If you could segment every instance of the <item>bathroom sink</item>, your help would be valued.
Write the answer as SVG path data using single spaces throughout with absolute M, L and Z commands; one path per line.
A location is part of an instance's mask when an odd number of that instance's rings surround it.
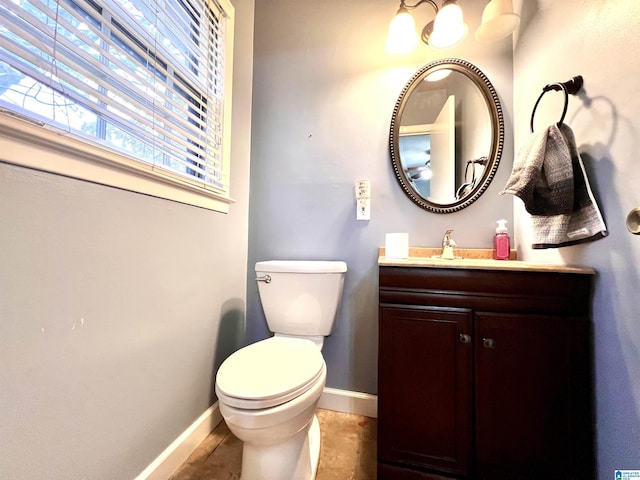
M 473 269 L 496 270 L 531 271 L 548 271 L 582 273 L 592 273 L 593 269 L 583 267 L 564 265 L 557 265 L 533 263 L 517 260 L 516 251 L 512 250 L 510 260 L 493 260 L 493 249 L 469 249 L 455 248 L 455 259 L 443 259 L 441 253 L 443 248 L 409 247 L 409 258 L 389 258 L 385 256 L 385 248 L 380 246 L 378 265 L 385 266 L 437 268 Z
M 408 252 L 410 260 L 420 261 L 437 260 L 447 261 L 456 260 L 493 260 L 493 250 L 489 248 L 455 248 L 454 253 L 454 259 L 443 258 L 442 253 L 443 248 L 421 247 L 410 247 Z M 385 248 L 380 246 L 379 255 L 385 258 Z M 511 253 L 511 260 L 516 260 L 516 253 L 514 249 Z M 391 260 L 390 256 L 388 259 Z
M 416 248 L 409 248 L 409 254 L 408 258 L 401 258 L 385 257 L 385 248 L 380 248 L 380 264 L 392 264 L 406 266 L 427 266 L 440 267 L 455 266 L 455 268 L 471 267 L 496 262 L 493 258 L 493 253 L 492 249 L 468 249 L 456 248 L 453 253 L 455 257 L 451 258 L 442 257 L 442 248 L 414 247 Z

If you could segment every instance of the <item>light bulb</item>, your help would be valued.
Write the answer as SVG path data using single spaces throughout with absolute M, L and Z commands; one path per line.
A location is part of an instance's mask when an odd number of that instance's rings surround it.
M 475 36 L 478 41 L 495 41 L 506 37 L 514 32 L 520 21 L 520 17 L 513 10 L 512 0 L 491 0 L 484 9 L 482 16 L 482 23 L 476 31 Z
M 448 69 L 441 69 L 439 70 L 433 71 L 433 72 L 426 76 L 424 80 L 428 82 L 436 82 L 448 77 L 451 74 L 452 70 Z
M 461 8 L 457 4 L 453 3 L 449 3 L 444 5 L 437 15 L 435 20 L 436 28 L 440 27 L 447 28 L 453 27 L 463 23 L 463 14 Z
M 418 44 L 418 37 L 415 28 L 415 23 L 413 18 L 406 10 L 402 10 L 390 21 L 388 36 L 385 49 L 392 54 L 399 55 L 407 53 L 416 48 Z
M 420 178 L 421 178 L 424 180 L 429 180 L 433 177 L 433 173 L 431 169 L 429 167 L 425 167 L 421 172 L 420 174 Z
M 448 3 L 437 13 L 434 23 L 434 28 L 433 32 L 429 37 L 429 45 L 434 48 L 438 49 L 449 48 L 461 42 L 466 36 L 468 32 L 468 26 L 463 20 L 463 16 L 461 8 L 456 3 Z

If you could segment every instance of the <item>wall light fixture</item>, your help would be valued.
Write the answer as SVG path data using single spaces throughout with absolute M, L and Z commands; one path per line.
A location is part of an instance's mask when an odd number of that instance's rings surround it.
M 399 55 L 407 53 L 417 47 L 419 39 L 416 29 L 414 20 L 409 11 L 425 3 L 431 5 L 436 13 L 435 19 L 428 23 L 422 30 L 421 37 L 422 41 L 434 48 L 449 48 L 461 42 L 467 35 L 468 27 L 463 20 L 462 11 L 455 0 L 444 0 L 440 10 L 434 0 L 420 0 L 412 5 L 407 5 L 405 0 L 400 0 L 400 5 L 396 15 L 390 23 L 386 46 L 386 50 L 390 53 Z
M 513 33 L 519 24 L 520 18 L 513 10 L 512 0 L 491 0 L 483 11 L 481 24 L 475 32 L 475 38 L 479 41 L 495 41 L 504 38 Z
M 452 47 L 460 43 L 466 38 L 468 31 L 468 26 L 464 21 L 462 11 L 456 0 L 444 0 L 440 9 L 434 0 L 419 0 L 412 5 L 400 0 L 400 5 L 395 16 L 389 26 L 386 49 L 389 53 L 399 55 L 408 53 L 417 47 L 420 39 L 431 47 L 437 49 L 444 49 Z M 475 37 L 478 41 L 494 41 L 505 37 L 512 33 L 519 24 L 519 16 L 513 12 L 512 0 L 490 0 L 483 12 L 482 23 L 476 32 Z M 435 18 L 424 26 L 419 37 L 416 31 L 415 22 L 409 11 L 425 3 L 430 5 L 436 12 Z

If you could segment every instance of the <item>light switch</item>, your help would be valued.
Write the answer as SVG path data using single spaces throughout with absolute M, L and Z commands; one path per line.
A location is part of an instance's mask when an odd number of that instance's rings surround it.
M 370 220 L 371 200 L 371 185 L 369 180 L 364 179 L 355 181 L 355 191 L 357 212 L 356 217 L 357 220 Z
M 355 185 L 355 194 L 357 199 L 367 198 L 371 198 L 371 186 L 369 180 L 356 180 Z

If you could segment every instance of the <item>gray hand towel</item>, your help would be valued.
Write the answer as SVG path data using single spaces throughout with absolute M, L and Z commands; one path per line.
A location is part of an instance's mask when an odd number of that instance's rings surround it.
M 576 146 L 573 131 L 566 125 L 562 124 L 560 128 L 554 125 L 539 134 L 534 134 L 523 147 L 515 163 L 512 175 L 502 193 L 511 193 L 523 199 L 527 211 L 532 214 L 533 237 L 532 248 L 537 249 L 561 247 L 594 240 L 608 235 L 607 229 L 590 187 L 583 163 Z
M 546 129 L 531 135 L 520 149 L 514 163 L 513 171 L 502 193 L 512 194 L 521 198 L 528 213 L 535 215 L 546 215 L 569 214 L 573 211 L 574 189 L 574 180 L 571 153 L 565 137 L 555 124 Z

